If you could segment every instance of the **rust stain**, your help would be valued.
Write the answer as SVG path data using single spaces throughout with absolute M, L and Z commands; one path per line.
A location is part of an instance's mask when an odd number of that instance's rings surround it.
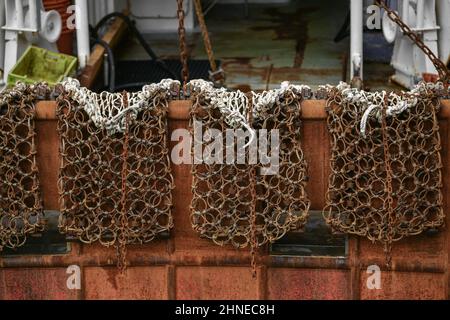
M 0 270 L 0 300 L 58 300 L 77 299 L 77 290 L 68 290 L 66 286 L 66 277 L 65 268 L 22 268 L 20 269 L 4 269 Z
M 308 35 L 308 20 L 306 16 L 308 13 L 318 10 L 314 7 L 299 7 L 295 11 L 283 12 L 278 8 L 266 8 L 265 13 L 270 16 L 270 20 L 274 25 L 252 27 L 251 29 L 257 31 L 263 31 L 272 30 L 276 33 L 277 37 L 275 40 L 288 40 L 293 39 L 296 41 L 295 48 L 295 52 L 296 52 L 293 63 L 293 67 L 299 67 L 302 65 L 304 57 L 304 52 L 306 48 L 306 44 L 309 40 Z
M 0 264 L 6 267 L 0 269 L 0 299 L 162 299 L 169 298 L 168 290 L 177 298 L 252 299 L 266 295 L 257 292 L 261 286 L 266 287 L 268 299 L 338 299 L 342 298 L 383 299 L 409 298 L 414 299 L 448 299 L 448 229 L 436 235 L 423 235 L 395 243 L 393 271 L 382 273 L 382 290 L 367 290 L 367 266 L 374 264 L 381 265 L 384 260 L 383 249 L 366 240 L 361 240 L 357 246 L 349 246 L 349 253 L 352 258 L 304 257 L 274 257 L 260 251 L 258 261 L 259 265 L 267 267 L 267 278 L 260 275 L 257 280 L 251 278 L 248 251 L 240 251 L 226 247 L 218 247 L 209 241 L 199 238 L 192 229 L 188 214 L 191 197 L 191 168 L 187 165 L 173 167 L 177 187 L 174 191 L 174 209 L 175 229 L 171 236 L 175 244 L 175 252 L 169 255 L 166 250 L 166 239 L 143 246 L 130 246 L 129 257 L 130 266 L 124 278 L 117 277 L 117 270 L 114 265 L 114 251 L 98 245 L 84 245 L 75 243 L 71 253 L 66 255 L 1 257 Z M 329 162 L 329 143 L 325 117 L 319 119 L 310 117 L 305 119 L 302 130 L 305 156 L 311 160 L 310 176 L 315 178 L 308 186 L 313 208 L 322 209 L 330 169 L 322 164 Z M 66 267 L 71 264 L 83 265 L 83 295 L 66 288 L 67 277 Z M 450 105 L 447 100 L 442 102 L 440 130 L 441 136 L 447 137 L 449 126 L 448 117 Z M 189 127 L 188 120 L 169 119 L 170 134 L 175 129 Z M 324 101 L 308 101 L 313 108 L 307 109 L 305 100 L 304 116 L 308 110 L 324 109 Z M 49 143 L 49 137 L 40 130 L 37 139 L 38 143 Z M 44 192 L 52 188 L 50 179 L 43 179 L 41 186 Z M 274 68 L 272 77 L 280 77 L 286 70 Z M 445 174 L 443 194 L 448 194 L 448 174 Z M 448 169 L 448 151 L 443 153 L 444 169 Z M 169 263 L 175 268 L 173 275 L 169 275 L 166 268 Z M 443 139 L 443 150 L 449 150 L 448 139 Z M 352 286 L 357 287 L 361 294 L 352 295 Z M 38 158 L 38 166 L 42 166 L 46 159 Z M 299 69 L 294 68 L 287 76 L 293 76 Z M 351 272 L 358 275 L 353 281 Z M 249 89 L 248 85 L 239 88 L 243 90 Z M 448 200 L 444 206 L 448 210 Z M 266 67 L 260 70 L 266 72 Z
M 374 299 L 379 300 L 379 299 L 388 300 L 392 299 L 397 300 L 443 300 L 447 298 L 445 291 L 445 278 L 444 274 L 434 273 L 400 272 L 383 272 L 381 278 L 383 286 L 378 290 L 369 290 L 366 283 L 368 275 L 365 270 L 361 272 L 360 288 L 362 300 Z
M 351 298 L 349 289 L 347 285 L 350 279 L 350 273 L 346 270 L 332 270 L 310 269 L 268 268 L 268 298 L 271 299 L 305 300 L 303 299 L 326 300 L 333 299 L 335 300 Z M 308 290 L 303 289 L 308 287 Z
M 117 277 L 120 276 L 119 271 L 118 273 L 117 268 L 112 267 L 105 267 L 102 269 L 106 272 L 107 276 L 107 280 L 112 286 L 116 291 L 118 288 Z

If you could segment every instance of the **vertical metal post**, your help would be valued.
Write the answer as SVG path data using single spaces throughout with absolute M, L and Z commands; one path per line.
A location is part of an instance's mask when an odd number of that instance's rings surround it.
M 23 9 L 22 0 L 15 0 L 15 6 L 17 17 L 17 23 L 16 27 L 21 30 L 24 26 L 24 16 Z
M 351 29 L 350 42 L 350 75 L 352 82 L 356 76 L 361 80 L 363 80 L 363 0 L 350 0 L 350 9 L 351 13 L 350 24 Z
M 40 14 L 40 12 L 38 12 L 37 4 L 37 0 L 28 0 L 29 6 L 29 18 L 30 16 L 29 22 L 30 26 L 29 24 L 30 31 L 35 32 L 39 31 L 40 28 L 38 18 L 39 20 Z
M 418 0 L 417 3 L 417 15 L 416 22 L 417 20 L 416 28 L 422 29 L 425 25 L 424 24 L 424 0 Z
M 96 3 L 94 4 L 95 16 L 95 23 L 97 23 L 102 16 L 101 9 L 101 2 L 104 0 L 97 0 L 92 2 Z
M 437 0 L 436 4 L 437 4 L 436 12 L 438 20 L 438 25 L 440 26 L 440 30 L 438 31 L 439 41 L 439 56 L 441 60 L 445 63 L 450 63 L 450 21 L 449 17 L 450 11 L 450 0 Z
M 409 0 L 403 0 L 402 3 L 402 9 L 403 15 L 401 17 L 403 21 L 406 25 L 409 25 Z
M 88 7 L 87 0 L 75 0 L 76 10 L 76 26 L 77 42 L 77 46 L 79 65 L 80 68 L 84 68 L 86 65 L 90 54 L 89 37 Z
M 115 6 L 114 0 L 105 0 L 107 1 L 106 6 L 106 10 L 105 14 L 108 14 L 114 12 Z
M 6 21 L 5 16 L 5 1 L 0 1 L 0 69 L 2 70 L 2 74 L 4 71 L 5 55 L 5 32 L 1 27 L 5 25 Z M 2 85 L 3 84 L 3 73 L 0 77 L 0 85 Z

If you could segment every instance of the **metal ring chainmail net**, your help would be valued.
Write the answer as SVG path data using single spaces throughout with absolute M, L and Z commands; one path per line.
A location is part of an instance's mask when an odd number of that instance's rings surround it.
M 0 100 L 0 221 L 0 252 L 4 247 L 13 248 L 21 246 L 26 242 L 27 235 L 44 231 L 43 210 L 39 186 L 38 169 L 36 163 L 35 125 L 34 121 L 35 113 L 35 103 L 38 98 L 46 99 L 49 93 L 48 87 L 43 83 L 30 86 L 19 83 L 14 87 L 1 93 Z
M 57 115 L 58 119 L 58 129 L 61 139 L 60 151 L 61 161 L 59 180 L 61 215 L 59 225 L 61 231 L 88 244 L 97 241 L 106 246 L 114 245 L 139 244 L 151 241 L 157 234 L 169 230 L 173 225 L 173 219 L 171 214 L 173 181 L 169 161 L 167 135 L 167 114 L 170 95 L 168 87 L 163 81 L 159 84 L 146 85 L 140 93 L 107 93 L 95 94 L 73 82 L 64 85 L 63 92 L 58 99 Z M 123 105 L 124 100 L 128 100 L 127 105 Z
M 239 249 L 248 246 L 255 247 L 279 239 L 288 231 L 302 228 L 306 223 L 309 201 L 306 196 L 305 189 L 307 166 L 300 146 L 300 119 L 302 94 L 290 86 L 280 89 L 253 95 L 253 119 L 252 126 L 256 129 L 267 129 L 270 136 L 270 129 L 278 129 L 280 138 L 279 157 L 279 171 L 264 175 L 260 173 L 268 167 L 260 162 L 256 165 L 256 185 L 252 185 L 252 165 L 248 163 L 250 157 L 248 149 L 238 148 L 239 142 L 232 147 L 226 144 L 226 129 L 241 129 L 246 126 L 245 121 L 247 117 L 249 100 L 242 92 L 213 88 L 200 80 L 190 81 L 193 103 L 191 114 L 191 129 L 195 140 L 192 149 L 194 156 L 191 213 L 191 221 L 193 228 L 202 236 L 221 246 L 230 243 Z M 215 128 L 221 135 L 223 148 L 217 151 L 225 156 L 230 150 L 237 155 L 241 152 L 245 152 L 245 163 L 232 162 L 210 163 L 204 158 L 200 161 L 196 150 L 196 144 L 200 143 L 200 153 L 205 154 L 212 142 L 205 142 L 196 130 L 195 123 L 201 123 L 203 133 Z M 256 217 L 252 225 L 252 206 L 256 207 Z M 267 156 L 273 151 L 269 141 Z M 252 196 L 252 186 L 257 194 Z M 253 238 L 252 227 L 255 233 Z
M 398 94 L 381 92 L 370 93 L 349 88 L 346 84 L 342 83 L 336 87 L 328 87 L 329 97 L 327 101 L 328 127 L 331 138 L 331 172 L 324 213 L 327 222 L 337 231 L 363 236 L 373 241 L 379 241 L 389 248 L 396 241 L 408 236 L 416 235 L 427 229 L 441 226 L 444 221 L 441 190 L 442 186 L 439 125 L 436 114 L 439 108 L 438 92 L 440 85 L 422 83 L 412 90 Z

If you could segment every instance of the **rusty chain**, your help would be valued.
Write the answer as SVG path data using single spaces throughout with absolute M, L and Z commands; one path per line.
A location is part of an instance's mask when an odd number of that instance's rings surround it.
M 194 4 L 196 13 L 199 23 L 203 39 L 204 45 L 210 65 L 211 70 L 209 76 L 210 80 L 216 84 L 216 86 L 222 86 L 225 79 L 225 74 L 222 68 L 217 69 L 216 61 L 214 57 L 214 54 L 210 40 L 208 31 L 207 26 L 205 21 L 201 4 L 201 0 L 194 0 Z
M 177 0 L 177 16 L 179 25 L 178 26 L 179 45 L 180 57 L 180 61 L 182 65 L 182 74 L 183 94 L 188 95 L 186 88 L 189 78 L 188 56 L 186 40 L 186 31 L 184 26 L 184 22 L 185 14 L 183 6 L 183 0 Z
M 385 221 L 388 236 L 388 240 L 385 244 L 386 264 L 388 268 L 390 268 L 392 259 L 391 255 L 392 247 L 392 239 L 394 235 L 394 231 L 396 220 L 393 211 L 393 200 L 392 195 L 393 191 L 392 182 L 392 177 L 393 173 L 392 171 L 390 158 L 389 151 L 389 144 L 387 134 L 387 129 L 386 118 L 388 102 L 388 96 L 385 92 L 383 102 L 381 120 L 381 127 L 384 161 L 386 174 L 385 197 L 386 201 L 387 221 Z
M 324 211 L 324 215 L 328 224 L 332 226 L 333 230 L 362 236 L 385 244 L 386 263 L 390 268 L 392 244 L 402 238 L 419 234 L 425 230 L 440 227 L 444 222 L 443 202 L 439 126 L 436 114 L 439 107 L 440 85 L 422 83 L 413 91 L 398 93 L 370 93 L 340 85 L 331 89 L 327 100 L 328 128 L 331 138 L 331 172 Z M 365 125 L 365 135 L 358 130 L 366 113 L 373 106 L 377 107 L 372 109 Z M 409 106 L 400 113 L 394 113 L 396 106 Z
M 126 230 L 128 229 L 127 214 L 127 182 L 128 170 L 127 166 L 128 158 L 129 132 L 129 123 L 130 119 L 128 111 L 126 112 L 126 116 L 123 147 L 122 158 L 121 187 L 121 205 L 120 226 L 120 230 L 118 234 L 117 253 L 117 259 L 118 261 L 117 265 L 119 270 L 123 273 L 126 268 L 126 246 L 127 242 L 126 235 Z M 129 105 L 128 102 L 127 91 L 122 91 L 123 103 L 126 111 Z
M 375 4 L 386 11 L 390 19 L 399 26 L 403 34 L 405 35 L 419 47 L 428 57 L 435 67 L 439 75 L 439 80 L 448 86 L 450 79 L 450 75 L 448 70 L 444 63 L 436 56 L 430 48 L 425 45 L 418 33 L 413 31 L 409 26 L 404 23 L 399 15 L 386 4 L 385 0 L 375 0 Z
M 250 251 L 251 259 L 252 277 L 255 278 L 257 277 L 257 265 L 256 258 L 258 245 L 256 231 L 257 227 L 256 222 L 256 204 L 257 200 L 256 189 L 256 165 L 249 165 L 250 175 L 250 185 L 251 195 L 250 199 L 251 203 L 250 214 L 250 229 L 251 233 L 250 238 Z M 248 115 L 248 119 L 249 123 L 253 123 L 253 103 L 251 100 L 249 103 Z M 249 157 L 248 159 L 249 163 L 250 161 Z
M 0 228 L 0 251 L 4 248 L 17 248 L 25 243 L 28 235 L 41 232 L 45 229 L 45 225 L 43 207 L 39 185 L 38 168 L 36 163 L 35 122 L 35 104 L 38 99 L 49 99 L 50 91 L 46 83 L 39 83 L 35 85 L 28 85 L 18 82 L 13 88 L 3 91 L 0 95 Z
M 61 160 L 58 183 L 59 187 L 61 213 L 59 221 L 60 232 L 86 243 L 100 242 L 104 246 L 117 245 L 119 257 L 118 266 L 122 271 L 126 266 L 124 246 L 130 244 L 140 244 L 149 242 L 162 232 L 167 232 L 173 225 L 173 219 L 171 214 L 173 181 L 170 167 L 167 131 L 167 116 L 170 93 L 168 86 L 160 83 L 146 86 L 139 93 L 114 93 L 88 94 L 97 101 L 88 100 L 77 87 L 71 89 L 68 85 L 58 88 L 61 93 L 57 100 L 58 131 L 60 138 L 60 156 Z M 112 110 L 112 116 L 120 126 L 116 126 L 95 114 L 105 114 Z M 124 117 L 123 121 L 116 117 L 120 114 Z M 103 106 L 98 110 L 93 107 Z
M 278 92 L 272 89 L 273 99 L 261 107 L 264 94 L 255 94 L 251 109 L 244 93 L 209 87 L 194 86 L 191 97 L 193 101 L 190 126 L 194 139 L 192 150 L 195 162 L 192 168 L 193 181 L 192 185 L 191 218 L 192 227 L 201 237 L 210 239 L 218 245 L 232 244 L 236 248 L 252 247 L 252 269 L 255 265 L 256 247 L 275 241 L 291 230 L 301 229 L 305 225 L 308 214 L 309 204 L 305 191 L 307 169 L 300 142 L 301 122 L 300 118 L 303 95 L 291 88 Z M 231 99 L 234 106 L 239 103 L 246 104 L 241 109 L 249 120 L 248 113 L 252 109 L 252 127 L 256 129 L 278 130 L 280 139 L 279 152 L 279 170 L 270 175 L 259 174 L 267 166 L 260 163 L 253 165 L 249 163 L 239 164 L 235 161 L 231 163 L 206 163 L 198 159 L 195 152 L 196 144 L 201 143 L 201 153 L 208 149 L 208 143 L 200 139 L 194 130 L 194 123 L 201 123 L 204 133 L 209 129 L 220 130 L 223 144 L 223 154 L 227 154 L 226 129 L 236 129 L 235 125 L 239 125 L 239 121 L 232 121 L 228 118 L 233 114 L 219 107 L 227 103 L 225 99 Z M 252 166 L 255 170 L 255 187 L 252 186 L 253 173 Z M 247 160 L 249 156 L 248 149 L 244 149 Z M 255 215 L 252 217 L 252 208 L 255 208 Z M 268 146 L 268 154 L 273 147 Z M 243 152 L 236 149 L 232 149 L 236 152 Z M 252 229 L 256 234 L 252 237 Z M 215 96 L 218 91 L 221 95 Z

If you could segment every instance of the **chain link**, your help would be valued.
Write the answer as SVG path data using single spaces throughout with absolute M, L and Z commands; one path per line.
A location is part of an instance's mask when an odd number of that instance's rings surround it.
M 442 187 L 442 162 L 440 154 L 441 147 L 438 123 L 436 113 L 439 108 L 439 98 L 442 93 L 441 84 L 429 84 L 421 83 L 411 91 L 399 93 L 373 92 L 369 93 L 350 88 L 342 84 L 329 90 L 327 99 L 328 127 L 331 138 L 331 172 L 324 211 L 324 215 L 328 224 L 336 231 L 364 236 L 373 241 L 384 243 L 387 267 L 391 266 L 391 259 L 392 244 L 402 238 L 419 234 L 426 230 L 440 227 L 444 222 Z M 364 132 L 359 132 L 358 127 L 365 120 Z M 396 108 L 407 104 L 407 108 Z
M 230 244 L 238 248 L 250 247 L 253 273 L 256 269 L 256 247 L 276 241 L 290 231 L 302 229 L 306 223 L 310 203 L 306 196 L 305 190 L 307 169 L 300 142 L 302 91 L 293 86 L 287 86 L 282 90 L 274 90 L 269 93 L 252 94 L 252 103 L 248 99 L 243 99 L 239 92 L 230 92 L 199 85 L 192 90 L 191 128 L 194 139 L 192 150 L 194 156 L 191 211 L 191 221 L 193 229 L 199 233 L 201 237 L 210 239 L 218 245 Z M 222 154 L 226 155 L 227 151 L 234 150 L 235 155 L 245 151 L 245 159 L 249 159 L 249 148 L 233 148 L 227 144 L 226 130 L 244 128 L 232 126 L 242 122 L 229 120 L 237 116 L 240 109 L 247 120 L 255 130 L 265 129 L 269 135 L 272 130 L 279 133 L 280 143 L 268 144 L 267 155 L 279 151 L 279 163 L 276 170 L 269 174 L 261 174 L 264 169 L 268 169 L 267 164 L 239 163 L 235 161 L 219 163 L 210 163 L 198 158 L 195 148 L 197 144 L 201 145 L 201 155 L 211 146 L 204 139 L 200 140 L 195 131 L 194 123 L 201 123 L 203 132 L 208 132 L 210 128 L 220 132 L 223 145 Z M 223 105 L 234 105 L 233 113 Z M 275 98 L 265 100 L 266 96 Z
M 400 17 L 394 10 L 390 9 L 384 0 L 375 0 L 375 4 L 386 11 L 390 19 L 399 26 L 403 34 L 413 41 L 428 57 L 435 67 L 439 75 L 439 81 L 441 81 L 448 86 L 450 79 L 450 75 L 448 70 L 444 63 L 436 56 L 430 48 L 425 45 L 418 33 L 413 31 L 409 26 L 404 23 Z
M 25 244 L 28 235 L 44 231 L 45 224 L 36 159 L 35 124 L 35 104 L 38 99 L 49 99 L 50 91 L 46 83 L 39 83 L 35 85 L 28 85 L 18 82 L 13 88 L 3 91 L 0 95 L 0 216 L 0 251 L 5 247 L 14 249 Z
M 214 57 L 214 54 L 210 40 L 208 31 L 207 26 L 205 21 L 201 4 L 201 0 L 194 0 L 194 4 L 196 13 L 198 19 L 202 34 L 204 44 L 210 65 L 211 70 L 210 73 L 210 80 L 215 83 L 216 86 L 222 86 L 225 80 L 225 74 L 222 68 L 217 69 L 216 61 Z
M 184 95 L 187 95 L 186 86 L 188 82 L 189 78 L 188 55 L 187 51 L 186 38 L 186 31 L 184 26 L 184 22 L 185 14 L 183 6 L 183 0 L 177 0 L 177 15 L 179 24 L 178 29 L 179 41 L 180 59 L 182 66 L 182 75 L 183 89 Z
M 251 266 L 252 270 L 252 277 L 255 278 L 257 277 L 257 265 L 256 258 L 258 246 L 257 233 L 256 235 L 257 230 L 256 219 L 256 205 L 257 201 L 256 188 L 256 165 L 250 165 L 250 172 L 251 170 L 250 176 L 251 204 L 250 215 L 250 228 L 251 232 L 250 241 Z M 252 100 L 249 100 L 248 117 L 248 121 L 251 125 L 253 122 L 253 104 Z M 250 162 L 250 159 L 247 160 Z
M 121 181 L 122 179 L 121 192 L 121 207 L 120 224 L 120 228 L 118 234 L 117 253 L 118 257 L 117 267 L 122 274 L 126 268 L 126 246 L 127 242 L 126 235 L 126 230 L 128 229 L 127 212 L 127 184 L 128 170 L 127 166 L 128 158 L 129 132 L 129 121 L 130 119 L 129 114 L 126 110 L 125 127 L 123 147 L 122 157 L 123 161 L 122 166 Z M 122 93 L 123 99 L 123 103 L 125 111 L 128 106 L 128 95 L 125 91 Z
M 387 126 L 386 121 L 388 102 L 388 94 L 384 91 L 384 95 L 382 111 L 382 123 L 381 127 L 383 148 L 384 156 L 384 160 L 386 175 L 385 196 L 385 200 L 386 208 L 382 208 L 387 211 L 387 217 L 388 221 L 385 222 L 387 231 L 387 237 L 385 245 L 386 263 L 387 267 L 390 268 L 392 259 L 391 255 L 392 247 L 392 243 L 394 235 L 395 225 L 395 217 L 393 209 L 393 199 L 392 195 L 393 191 L 392 182 L 392 177 L 393 173 L 392 171 L 390 158 L 389 151 L 389 143 L 387 135 Z
M 163 232 L 169 231 L 173 225 L 173 218 L 171 213 L 173 181 L 170 165 L 167 132 L 167 115 L 170 96 L 170 87 L 163 82 L 138 93 L 90 94 L 89 105 L 76 90 L 65 90 L 63 85 L 59 89 L 61 93 L 57 100 L 58 131 L 60 138 L 60 156 L 61 162 L 58 179 L 61 212 L 59 220 L 59 227 L 61 232 L 84 243 L 100 242 L 103 246 L 117 246 L 118 266 L 122 272 L 126 266 L 126 245 L 148 243 Z M 104 124 L 116 122 L 120 123 L 120 127 L 113 130 Z M 94 119 L 96 113 L 104 118 Z

